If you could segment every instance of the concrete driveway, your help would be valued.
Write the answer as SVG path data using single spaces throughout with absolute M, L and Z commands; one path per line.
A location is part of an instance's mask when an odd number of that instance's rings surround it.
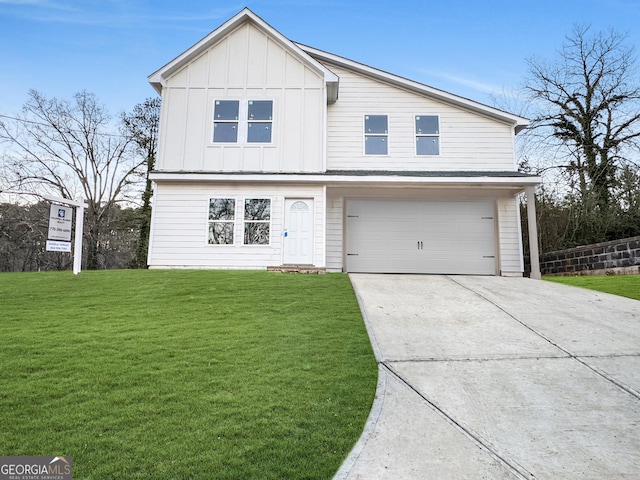
M 379 364 L 378 392 L 365 431 L 335 479 L 599 479 L 640 478 L 640 301 L 540 281 L 520 278 L 461 276 L 366 275 L 351 275 Z

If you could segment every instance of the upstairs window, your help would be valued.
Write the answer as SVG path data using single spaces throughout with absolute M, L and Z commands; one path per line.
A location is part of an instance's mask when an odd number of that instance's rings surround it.
M 250 100 L 246 101 L 234 100 L 216 100 L 214 106 L 214 122 L 213 143 L 271 143 L 272 139 L 273 109 L 273 100 Z
M 238 140 L 239 114 L 239 101 L 235 100 L 219 100 L 215 102 L 214 111 L 214 128 L 213 141 L 216 143 L 236 143 Z
M 364 120 L 364 127 L 365 155 L 388 155 L 388 119 L 387 115 L 365 115 Z
M 248 130 L 247 139 L 248 143 L 271 143 L 273 102 L 269 100 L 250 100 L 248 103 Z
M 244 212 L 244 245 L 269 245 L 270 241 L 270 227 L 271 199 L 245 199 Z
M 416 155 L 439 155 L 440 151 L 439 140 L 440 140 L 439 127 L 439 120 L 438 116 L 430 115 L 424 116 L 415 116 L 415 123 L 416 145 Z

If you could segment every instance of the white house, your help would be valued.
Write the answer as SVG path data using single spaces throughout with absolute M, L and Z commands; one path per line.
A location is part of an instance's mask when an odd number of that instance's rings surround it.
M 152 177 L 155 189 L 148 261 L 150 268 L 262 269 L 287 265 L 308 265 L 334 272 L 366 272 L 468 274 L 519 276 L 523 274 L 522 240 L 517 195 L 525 191 L 529 199 L 531 243 L 537 249 L 533 192 L 541 178 L 516 172 L 514 135 L 528 124 L 525 119 L 335 55 L 292 42 L 246 8 L 148 78 L 162 98 L 158 160 Z M 537 254 L 534 250 L 533 276 L 538 275 Z

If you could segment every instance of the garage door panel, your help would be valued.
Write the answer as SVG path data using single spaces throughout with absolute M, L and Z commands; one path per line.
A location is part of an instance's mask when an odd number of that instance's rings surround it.
M 495 231 L 493 215 L 493 204 L 489 202 L 434 202 L 361 200 L 347 203 L 347 269 L 351 272 L 392 273 L 495 274 Z
M 411 260 L 405 256 L 396 256 L 390 255 L 384 256 L 364 255 L 348 256 L 349 272 L 384 273 L 425 273 L 418 266 L 415 260 Z

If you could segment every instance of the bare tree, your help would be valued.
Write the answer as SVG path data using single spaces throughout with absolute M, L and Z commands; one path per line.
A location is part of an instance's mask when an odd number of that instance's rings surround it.
M 129 137 L 113 133 L 108 113 L 98 102 L 94 95 L 85 91 L 75 94 L 72 101 L 49 99 L 32 89 L 20 115 L 0 122 L 0 142 L 4 142 L 3 164 L 12 190 L 28 194 L 52 194 L 70 198 L 83 197 L 88 205 L 85 220 L 85 237 L 86 269 L 102 268 L 100 257 L 104 244 L 100 238 L 107 229 L 110 211 L 117 203 L 133 198 L 140 176 L 136 177 L 147 159 L 136 155 L 132 148 L 132 141 Z
M 49 206 L 48 202 L 38 202 L 25 205 L 21 205 L 13 203 L 0 203 L 0 271 L 28 271 L 51 270 L 62 270 L 70 267 L 73 259 L 69 253 L 53 252 L 47 252 L 45 248 L 48 228 L 48 216 Z
M 566 40 L 556 60 L 549 62 L 532 59 L 528 60 L 531 77 L 525 85 L 538 112 L 530 126 L 537 135 L 542 135 L 555 147 L 554 156 L 564 174 L 570 177 L 576 177 L 576 187 L 583 201 L 588 195 L 596 208 L 606 208 L 609 204 L 619 169 L 633 160 L 638 152 L 640 133 L 640 80 L 637 75 L 636 58 L 633 48 L 625 44 L 626 36 L 613 30 L 592 33 L 589 27 L 578 26 Z
M 71 268 L 74 259 L 70 253 L 46 251 L 46 244 L 48 229 L 49 201 L 25 203 L 0 203 L 0 272 L 11 271 L 65 270 Z M 101 268 L 126 268 L 130 265 L 135 252 L 135 245 L 138 238 L 138 209 L 127 208 L 122 209 L 117 205 L 110 209 L 108 227 L 101 233 L 100 242 L 104 246 L 101 259 Z
M 128 136 L 133 140 L 139 152 L 146 160 L 145 187 L 142 196 L 142 205 L 140 211 L 140 234 L 136 249 L 136 254 L 134 262 L 134 267 L 147 267 L 147 254 L 151 213 L 151 200 L 153 192 L 149 174 L 155 167 L 159 128 L 161 100 L 157 98 L 148 98 L 142 103 L 136 105 L 131 113 L 122 115 L 123 128 Z

